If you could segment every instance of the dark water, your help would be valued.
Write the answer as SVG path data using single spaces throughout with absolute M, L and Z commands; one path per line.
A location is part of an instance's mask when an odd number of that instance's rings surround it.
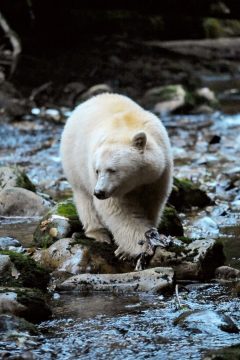
M 214 349 L 239 343 L 240 338 L 239 334 L 229 334 L 220 330 L 206 322 L 199 332 L 175 326 L 173 322 L 180 313 L 176 309 L 174 296 L 165 297 L 151 294 L 116 295 L 102 294 L 85 296 L 64 294 L 52 303 L 54 314 L 53 320 L 39 325 L 42 335 L 35 337 L 29 337 L 23 334 L 21 340 L 0 340 L 0 354 L 7 350 L 12 355 L 31 350 L 38 359 L 153 359 L 200 359 L 206 349 Z M 240 268 L 240 120 L 240 115 L 226 115 L 217 113 L 212 115 L 192 116 L 178 116 L 164 119 L 172 141 L 175 160 L 175 175 L 179 177 L 187 177 L 199 183 L 215 201 L 215 205 L 203 210 L 196 209 L 188 214 L 181 214 L 184 224 L 186 234 L 195 238 L 204 237 L 218 238 L 223 240 L 227 264 Z M 58 198 L 65 196 L 69 189 L 68 185 L 63 177 L 58 153 L 60 136 L 63 125 L 30 117 L 23 123 L 0 125 L 0 164 L 17 164 L 23 167 L 39 190 Z M 216 309 L 232 317 L 240 325 L 239 300 L 229 287 L 213 284 L 191 285 L 180 294 L 184 303 L 192 309 Z M 22 241 L 25 246 L 29 246 L 38 218 L 6 219 L 0 218 L 0 236 L 10 235 Z M 211 145 L 211 140 L 215 135 L 219 136 L 221 142 Z

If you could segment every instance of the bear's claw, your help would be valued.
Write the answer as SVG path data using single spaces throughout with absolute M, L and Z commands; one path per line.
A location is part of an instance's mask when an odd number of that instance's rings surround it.
M 145 269 L 150 259 L 155 253 L 156 248 L 157 246 L 166 247 L 169 245 L 170 241 L 169 237 L 167 237 L 164 235 L 160 235 L 157 230 L 156 228 L 151 228 L 151 229 L 145 232 L 146 241 L 140 241 L 139 244 L 147 246 L 146 247 L 146 251 L 140 254 L 137 261 L 135 268 L 135 271 L 139 271 Z

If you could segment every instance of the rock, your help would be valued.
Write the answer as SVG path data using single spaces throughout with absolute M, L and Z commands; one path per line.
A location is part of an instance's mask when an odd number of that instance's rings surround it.
M 218 102 L 214 92 L 208 88 L 206 87 L 202 88 L 200 88 L 195 91 L 195 94 L 199 101 L 200 102 L 212 106 Z
M 28 101 L 22 98 L 18 91 L 16 90 L 12 84 L 6 81 L 2 82 L 0 82 L 0 102 L 1 114 L 4 114 L 3 119 L 4 121 L 9 120 L 13 120 L 17 118 L 21 118 L 24 115 L 29 112 L 29 106 Z
M 0 286 L 23 287 L 37 288 L 45 290 L 49 281 L 49 275 L 48 271 L 44 269 L 39 265 L 32 259 L 27 255 L 16 253 L 18 252 L 2 250 L 0 253 Z
M 81 101 L 84 101 L 88 99 L 93 96 L 95 96 L 99 94 L 106 93 L 111 93 L 113 92 L 112 88 L 109 85 L 105 84 L 97 84 L 91 87 L 85 92 L 81 95 Z
M 216 279 L 226 281 L 236 281 L 240 280 L 240 270 L 227 266 L 221 266 L 217 268 L 216 267 L 215 274 Z
M 188 209 L 194 206 L 202 208 L 212 204 L 212 201 L 206 193 L 198 187 L 198 185 L 187 179 L 180 179 L 174 178 L 174 186 L 171 194 L 169 198 L 168 202 L 176 208 L 176 210 L 181 211 L 185 209 Z
M 186 244 L 179 240 L 176 243 L 176 239 L 168 249 L 157 248 L 153 257 L 150 261 L 150 267 L 163 266 L 171 266 L 174 270 L 176 275 L 176 279 L 181 280 L 197 280 L 210 279 L 214 277 L 215 268 L 223 264 L 225 258 L 223 252 L 223 246 L 215 240 L 211 239 L 205 240 L 196 240 Z
M 21 245 L 19 241 L 13 238 L 6 236 L 8 237 L 0 237 L 0 250 L 10 250 L 14 248 L 18 248 L 22 246 Z
M 87 291 L 98 291 L 121 292 L 125 292 L 129 293 L 131 291 L 135 292 L 138 291 L 142 291 L 159 292 L 167 289 L 172 286 L 173 282 L 174 272 L 172 268 L 156 268 L 152 269 L 149 269 L 137 272 L 133 272 L 121 274 L 86 274 L 76 275 L 68 279 L 58 286 L 58 290 L 63 291 L 76 291 L 80 292 Z
M 0 332 L 1 334 L 4 339 L 8 339 L 12 337 L 16 338 L 18 333 L 22 335 L 23 332 L 28 333 L 32 335 L 37 335 L 38 333 L 37 329 L 34 325 L 23 319 L 12 315 L 4 314 L 0 314 Z
M 95 240 L 82 237 L 78 239 L 68 238 L 58 240 L 47 249 L 37 250 L 32 257 L 40 264 L 51 271 L 61 272 L 61 278 L 63 273 L 74 274 L 86 273 L 113 273 L 131 271 L 134 267 L 133 263 L 126 261 L 120 261 L 114 254 L 115 246 L 110 244 L 97 242 Z M 58 272 L 56 276 L 59 276 Z
M 204 333 L 213 335 L 221 331 L 232 333 L 239 333 L 239 329 L 232 319 L 227 315 L 221 313 L 217 311 L 207 310 L 190 310 L 186 311 L 174 320 L 174 325 L 177 325 L 189 330 L 200 333 Z
M 185 101 L 186 93 L 182 85 L 169 85 L 165 86 L 155 87 L 147 91 L 144 95 L 144 101 L 149 105 L 154 105 L 154 112 L 158 113 L 162 115 L 165 115 L 175 110 L 184 105 Z
M 82 226 L 79 220 L 75 205 L 74 205 L 72 200 L 66 200 L 66 201 L 58 203 L 40 222 L 36 229 L 34 233 L 34 243 L 39 247 L 43 247 L 45 248 L 49 246 L 59 239 L 68 237 L 72 235 L 76 231 L 82 231 Z
M 168 236 L 168 235 L 173 236 L 183 236 L 184 234 L 183 226 L 180 218 L 178 215 L 176 210 L 171 206 L 166 206 L 163 212 L 161 222 L 158 228 L 159 233 Z
M 68 83 L 64 88 L 61 96 L 60 103 L 64 105 L 65 106 L 72 107 L 70 108 L 75 107 L 78 102 L 78 99 L 81 95 L 86 89 L 86 87 L 83 83 L 79 82 L 70 82 L 72 83 Z
M 49 202 L 33 192 L 22 188 L 16 187 L 9 188 L 3 189 L 0 193 L 0 216 L 40 216 L 46 213 L 50 208 L 51 204 Z
M 34 184 L 33 184 L 25 173 L 17 167 L 0 166 L 0 191 L 5 188 L 9 188 L 16 187 L 22 188 L 35 192 L 35 188 Z
M 230 347 L 227 347 L 216 350 L 210 350 L 206 352 L 205 353 L 202 358 L 202 360 L 239 360 L 240 358 L 240 344 L 236 345 L 234 345 Z
M 51 315 L 51 311 L 49 307 L 46 302 L 45 296 L 38 290 L 34 289 L 18 288 L 16 289 L 12 288 L 0 288 L 0 314 L 9 314 L 25 318 L 25 320 L 35 323 L 49 319 Z

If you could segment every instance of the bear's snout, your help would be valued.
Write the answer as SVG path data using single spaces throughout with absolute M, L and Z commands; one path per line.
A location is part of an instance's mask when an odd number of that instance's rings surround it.
M 94 193 L 94 197 L 95 195 L 98 199 L 102 199 L 102 200 L 107 198 L 107 195 L 105 191 L 101 190 L 95 190 Z

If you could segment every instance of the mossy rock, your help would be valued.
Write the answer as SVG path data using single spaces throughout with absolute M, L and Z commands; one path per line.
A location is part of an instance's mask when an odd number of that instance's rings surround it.
M 50 278 L 49 276 L 49 272 L 40 266 L 31 258 L 27 255 L 18 253 L 13 251 L 5 250 L 1 250 L 0 255 L 8 255 L 11 261 L 19 273 L 19 277 L 14 277 L 10 271 L 6 271 L 4 275 L 1 276 L 0 281 L 0 286 L 26 287 L 32 288 L 36 288 L 46 290 Z
M 33 240 L 34 238 L 34 244 L 40 247 L 46 248 L 53 244 L 56 241 L 62 238 L 70 237 L 74 232 L 78 232 L 82 231 L 82 224 L 80 223 L 76 208 L 72 200 L 70 199 L 60 202 L 41 220 L 34 233 Z
M 184 234 L 183 227 L 180 219 L 178 215 L 176 210 L 171 206 L 166 206 L 164 210 L 161 222 L 158 228 L 159 233 L 161 234 L 173 236 L 183 236 Z
M 1 166 L 0 169 L 0 190 L 10 187 L 18 187 L 35 192 L 36 190 L 35 186 L 34 185 L 30 180 L 24 171 L 23 171 L 16 166 L 12 167 L 5 166 Z
M 198 185 L 187 179 L 178 179 L 174 178 L 174 186 L 171 194 L 169 198 L 169 203 L 175 207 L 177 211 L 183 211 L 181 210 L 191 209 L 191 207 L 197 207 L 202 208 L 212 204 L 213 202 L 209 197 L 204 191 L 200 189 Z
M 21 288 L 11 287 L 0 287 L 0 294 L 12 294 L 10 293 L 16 294 L 16 299 L 15 301 L 19 304 L 24 306 L 22 307 L 18 307 L 16 314 L 16 309 L 10 307 L 12 314 L 17 316 L 22 317 L 26 320 L 32 323 L 38 323 L 47 320 L 51 317 L 52 313 L 50 308 L 47 303 L 48 299 L 48 296 L 38 289 Z

